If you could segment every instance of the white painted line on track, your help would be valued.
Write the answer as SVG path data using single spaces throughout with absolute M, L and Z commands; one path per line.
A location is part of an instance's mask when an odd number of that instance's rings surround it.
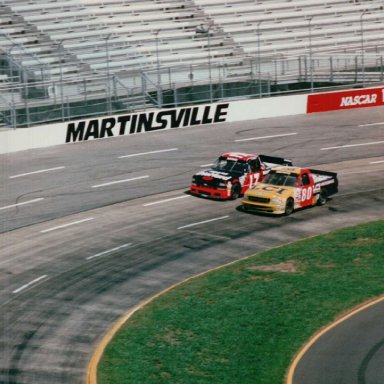
M 59 167 L 51 168 L 47 169 L 43 169 L 34 171 L 31 172 L 14 175 L 9 177 L 11 179 L 27 176 L 31 175 L 35 175 L 36 174 L 49 172 L 59 170 L 65 169 L 65 166 L 61 166 Z
M 165 203 L 176 200 L 191 197 L 190 195 L 181 195 L 183 196 L 179 196 L 162 200 L 152 202 L 144 204 L 142 205 L 146 207 L 149 206 Z
M 211 164 L 204 164 L 199 166 L 203 168 L 204 167 L 209 167 L 214 165 L 214 163 L 209 163 Z
M 0 211 L 1 210 L 12 208 L 18 207 L 20 206 L 29 204 L 41 201 L 42 200 L 44 200 L 44 198 L 38 198 L 31 200 L 20 203 L 18 203 L 2 207 L 0 207 Z
M 282 134 L 266 136 L 258 137 L 247 138 L 234 140 L 236 142 L 250 141 L 255 140 L 261 140 L 271 138 L 275 138 L 289 136 L 295 135 L 298 133 L 288 133 L 286 134 Z
M 229 217 L 228 215 L 226 216 L 224 216 L 212 219 L 207 220 L 200 222 L 194 223 L 179 227 L 176 229 L 182 229 L 191 227 L 196 226 L 203 224 L 212 222 L 225 219 Z
M 137 180 L 144 179 L 149 177 L 150 176 L 147 175 L 143 176 L 127 179 L 110 182 L 105 183 L 97 185 L 93 185 L 92 188 L 96 188 L 113 185 L 116 184 L 128 182 Z
M 380 160 L 382 161 L 373 161 L 368 164 L 377 164 L 384 163 L 384 160 Z
M 105 255 L 119 250 L 130 246 L 133 244 L 131 243 L 127 243 L 120 246 L 104 251 L 94 255 L 90 256 L 87 257 L 86 260 L 89 260 L 100 257 Z
M 362 146 L 372 145 L 383 144 L 384 142 L 384 141 L 379 141 L 375 142 L 364 143 L 354 144 L 346 145 L 330 147 L 321 148 L 320 150 L 328 150 L 335 149 L 348 148 Z
M 54 227 L 39 231 L 42 233 L 45 233 L 65 228 L 71 226 L 76 225 L 93 220 L 95 219 L 93 217 L 89 217 L 84 219 L 68 223 Z
M 362 124 L 358 126 L 360 127 L 374 126 L 379 125 L 384 125 L 384 122 L 377 122 L 376 123 L 372 123 Z
M 118 158 L 120 159 L 133 157 L 145 155 L 150 154 L 164 153 L 165 152 L 176 151 L 179 149 L 177 148 L 169 148 L 171 149 L 158 150 L 146 152 L 140 153 L 131 154 L 127 155 L 119 156 Z
M 16 294 L 26 289 L 34 284 L 35 284 L 44 279 L 48 276 L 47 275 L 43 275 L 39 277 L 22 286 L 12 292 L 15 294 Z

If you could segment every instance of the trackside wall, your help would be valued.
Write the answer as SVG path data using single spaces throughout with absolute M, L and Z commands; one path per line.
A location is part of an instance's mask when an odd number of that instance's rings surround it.
M 253 100 L 243 100 L 169 109 L 156 109 L 124 115 L 114 115 L 45 125 L 22 129 L 9 130 L 0 132 L 0 154 L 64 144 L 147 132 L 161 130 L 181 128 L 220 123 L 250 120 L 269 117 L 273 117 L 306 113 L 306 95 L 297 95 Z
M 273 97 L 269 98 L 244 100 L 183 107 L 168 109 L 155 109 L 123 115 L 114 115 L 45 125 L 22 129 L 7 130 L 0 133 L 0 154 L 45 147 L 141 133 L 162 130 L 183 128 L 204 125 L 260 119 L 335 110 L 367 107 L 384 105 L 384 87 L 336 92 Z

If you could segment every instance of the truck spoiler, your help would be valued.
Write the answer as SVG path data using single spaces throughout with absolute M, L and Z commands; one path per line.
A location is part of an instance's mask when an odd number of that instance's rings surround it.
M 337 179 L 337 173 L 333 172 L 320 170 L 314 169 L 309 169 L 309 170 L 312 174 L 316 174 L 324 176 L 328 176 Z
M 262 154 L 258 156 L 260 161 L 266 163 L 270 163 L 279 165 L 283 165 L 292 166 L 292 162 L 291 160 L 280 157 L 272 156 Z
M 334 194 L 338 192 L 338 187 L 339 181 L 338 183 L 337 173 L 328 171 L 324 171 L 320 170 L 310 169 L 311 174 L 312 173 L 313 177 L 318 179 L 318 180 L 314 182 L 316 183 L 322 187 L 326 188 L 328 195 L 330 195 Z

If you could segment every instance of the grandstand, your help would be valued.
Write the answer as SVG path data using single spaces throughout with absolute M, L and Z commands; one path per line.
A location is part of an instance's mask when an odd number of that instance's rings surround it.
M 13 126 L 28 125 L 44 120 L 62 120 L 93 113 L 107 113 L 199 101 L 211 101 L 223 98 L 255 95 L 259 97 L 270 94 L 272 89 L 280 90 L 297 88 L 294 84 L 306 85 L 311 89 L 323 83 L 366 83 L 383 81 L 382 38 L 384 26 L 383 0 L 126 0 L 0 0 L 0 88 L 0 111 L 4 124 Z

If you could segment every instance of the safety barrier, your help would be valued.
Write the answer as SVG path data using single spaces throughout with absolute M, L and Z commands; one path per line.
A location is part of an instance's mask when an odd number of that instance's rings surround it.
M 196 105 L 167 109 L 155 109 L 134 113 L 106 116 L 19 129 L 7 130 L 0 133 L 0 154 L 45 147 L 141 133 L 161 130 L 185 128 L 196 126 L 243 121 L 327 111 L 368 107 L 384 105 L 384 87 L 323 93 L 273 97 L 260 99 L 251 99 L 200 105 Z

